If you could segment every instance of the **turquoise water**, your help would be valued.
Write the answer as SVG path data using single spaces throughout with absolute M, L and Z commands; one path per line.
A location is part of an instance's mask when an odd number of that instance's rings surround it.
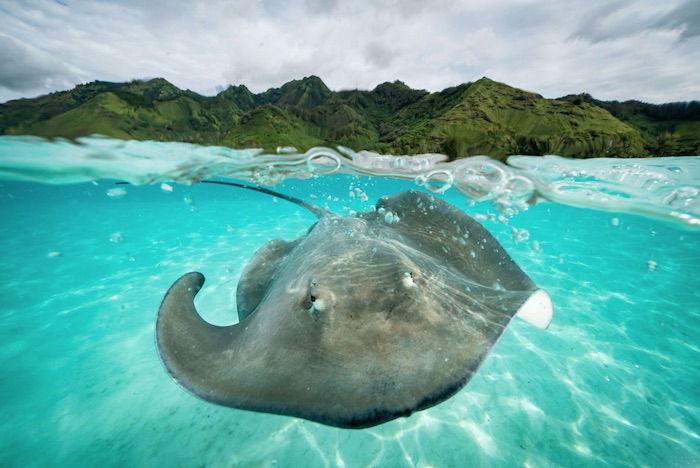
M 482 221 L 534 281 L 551 294 L 556 312 L 550 329 L 542 331 L 515 319 L 476 375 L 456 396 L 431 409 L 366 430 L 342 430 L 294 418 L 222 408 L 195 398 L 176 385 L 159 362 L 154 342 L 154 324 L 159 303 L 172 281 L 187 271 L 200 270 L 208 279 L 196 302 L 205 319 L 220 324 L 235 322 L 235 285 L 244 266 L 262 244 L 273 238 L 291 239 L 304 233 L 315 218 L 298 206 L 257 193 L 227 187 L 173 184 L 172 193 L 154 186 L 130 187 L 121 199 L 108 196 L 112 182 L 58 186 L 4 181 L 0 187 L 0 299 L 0 362 L 4 363 L 0 391 L 0 466 L 559 466 L 698 466 L 700 455 L 700 233 L 641 216 L 604 212 L 549 203 L 536 204 L 505 223 Z M 416 187 L 413 182 L 340 175 L 278 184 L 275 190 L 312 201 L 327 200 L 335 211 L 367 209 L 380 196 Z M 469 207 L 462 196 L 448 192 L 444 197 L 474 215 L 489 215 L 491 208 L 483 202 Z M 347 197 L 350 183 L 368 195 L 368 202 Z M 530 240 L 515 242 L 510 228 L 526 229 Z

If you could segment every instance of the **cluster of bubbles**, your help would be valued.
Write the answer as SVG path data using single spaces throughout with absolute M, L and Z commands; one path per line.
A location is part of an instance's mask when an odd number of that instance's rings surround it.
M 630 159 L 626 160 L 606 158 L 586 159 L 570 159 L 557 156 L 510 156 L 505 164 L 485 156 L 477 156 L 451 161 L 441 154 L 426 154 L 411 156 L 382 155 L 366 151 L 356 152 L 340 146 L 337 151 L 329 148 L 313 148 L 305 154 L 309 175 L 315 176 L 336 173 L 389 177 L 414 180 L 417 185 L 437 194 L 453 189 L 464 195 L 469 203 L 489 201 L 499 214 L 497 220 L 505 224 L 509 218 L 539 201 L 551 201 L 580 207 L 639 214 L 672 222 L 690 230 L 700 230 L 700 157 Z M 513 231 L 514 240 L 527 240 L 524 233 Z
M 313 148 L 306 153 L 307 170 L 314 176 L 336 173 L 389 177 L 403 179 L 412 179 L 419 186 L 434 193 L 440 194 L 454 188 L 473 202 L 490 201 L 503 216 L 509 217 L 524 209 L 536 199 L 535 193 L 536 187 L 532 180 L 504 164 L 485 156 L 477 156 L 448 162 L 446 156 L 439 154 L 426 154 L 411 156 L 402 156 L 382 155 L 367 151 L 356 152 L 340 146 L 337 151 L 327 148 Z M 349 198 L 354 198 L 352 191 Z

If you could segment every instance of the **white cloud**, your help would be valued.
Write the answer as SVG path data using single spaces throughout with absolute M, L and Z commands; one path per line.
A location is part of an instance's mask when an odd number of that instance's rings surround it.
M 438 90 L 485 76 L 552 97 L 585 91 L 601 99 L 640 99 L 654 102 L 700 99 L 700 40 L 697 2 L 676 0 L 665 2 L 645 0 L 599 4 L 582 0 L 555 2 L 525 0 L 477 1 L 377 0 L 371 3 L 346 0 L 315 0 L 167 1 L 95 1 L 5 0 L 0 7 L 0 22 L 5 39 L 0 41 L 0 58 L 14 56 L 12 70 L 0 72 L 0 100 L 49 92 L 96 79 L 122 81 L 140 77 L 162 76 L 179 86 L 207 94 L 214 93 L 218 85 L 244 83 L 256 92 L 311 74 L 320 75 L 331 89 L 371 88 L 381 82 L 399 79 L 416 88 Z

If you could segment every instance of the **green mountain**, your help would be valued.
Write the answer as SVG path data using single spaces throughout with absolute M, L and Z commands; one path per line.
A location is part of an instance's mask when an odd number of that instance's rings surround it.
M 700 155 L 700 101 L 678 102 L 656 105 L 633 100 L 623 102 L 615 101 L 600 101 L 585 93 L 578 95 L 564 96 L 561 100 L 578 103 L 585 102 L 603 108 L 622 121 L 637 129 L 645 137 L 645 145 L 652 154 L 661 156 L 680 155 Z
M 256 94 L 243 85 L 232 86 L 211 97 L 180 89 L 161 78 L 123 83 L 93 82 L 33 99 L 18 99 L 0 105 L 0 134 L 76 137 L 97 133 L 119 138 L 190 142 L 240 147 L 262 147 L 271 151 L 278 146 L 293 146 L 302 151 L 317 145 L 342 145 L 358 150 L 364 149 L 396 154 L 439 152 L 454 158 L 483 154 L 501 159 L 510 154 L 558 154 L 573 157 L 635 157 L 653 155 L 700 154 L 700 102 L 655 105 L 638 102 L 597 101 L 588 95 L 567 96 L 559 99 L 550 99 L 485 78 L 433 93 L 412 89 L 400 81 L 382 83 L 371 91 L 361 90 L 332 91 L 315 75 Z

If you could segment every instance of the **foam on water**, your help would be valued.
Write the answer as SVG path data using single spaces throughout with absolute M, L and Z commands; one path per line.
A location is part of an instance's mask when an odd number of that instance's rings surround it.
M 402 466 L 697 466 L 700 462 L 700 278 L 700 234 L 682 223 L 661 223 L 652 217 L 584 209 L 558 203 L 535 204 L 502 222 L 499 203 L 466 204 L 462 191 L 448 190 L 440 195 L 482 221 L 534 281 L 551 295 L 555 309 L 554 320 L 546 332 L 515 319 L 473 379 L 457 395 L 432 409 L 367 430 L 342 430 L 292 418 L 229 409 L 206 403 L 181 390 L 162 367 L 154 345 L 154 325 L 159 302 L 175 278 L 194 269 L 208 276 L 196 305 L 208 321 L 223 325 L 235 321 L 235 288 L 242 269 L 261 245 L 273 238 L 291 239 L 306 232 L 314 217 L 302 208 L 258 193 L 212 185 L 161 184 L 223 174 L 212 168 L 208 153 L 226 153 L 227 149 L 155 144 L 130 152 L 137 143 L 125 142 L 114 160 L 91 165 L 81 156 L 73 166 L 55 165 L 39 154 L 51 147 L 39 139 L 34 152 L 8 154 L 8 140 L 2 138 L 0 156 L 3 177 L 56 183 L 87 181 L 108 177 L 159 184 L 126 188 L 115 197 L 111 181 L 65 185 L 0 182 L 0 298 L 0 362 L 4 363 L 0 391 L 0 463 L 4 466 Z M 414 181 L 337 174 L 326 177 L 282 181 L 274 190 L 328 206 L 338 213 L 369 211 L 379 197 L 417 186 Z M 578 169 L 557 187 L 562 192 L 600 188 L 603 193 L 613 184 L 588 163 L 541 158 L 543 166 L 523 168 L 531 182 L 554 163 L 561 168 L 540 177 L 551 181 L 554 174 Z M 651 160 L 676 188 L 698 185 L 696 158 Z M 70 159 L 79 145 L 59 141 L 52 155 Z M 434 173 L 422 183 L 439 192 L 449 177 Z M 272 163 L 269 175 L 250 173 L 246 180 L 270 181 L 279 167 Z M 415 169 L 421 176 L 442 164 L 428 157 L 434 166 Z M 476 198 L 493 201 L 499 198 L 491 191 Z M 159 170 L 152 170 L 158 157 L 166 158 Z M 311 157 L 314 169 L 326 160 Z M 142 168 L 123 167 L 141 159 Z M 640 188 L 640 178 L 624 187 Z M 496 169 L 512 170 L 487 159 Z M 533 160 L 517 158 L 513 166 Z

